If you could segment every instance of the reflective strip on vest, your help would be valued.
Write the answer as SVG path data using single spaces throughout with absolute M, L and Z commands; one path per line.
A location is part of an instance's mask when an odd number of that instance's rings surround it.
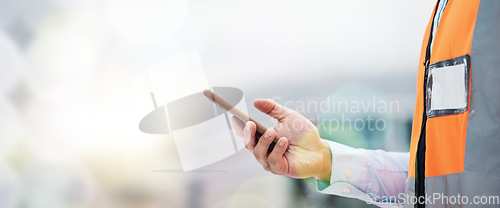
M 433 202 L 426 203 L 426 207 L 500 207 L 499 200 L 492 204 L 475 204 L 474 197 L 500 198 L 500 0 L 449 0 L 440 20 L 434 39 L 430 64 L 458 58 L 466 55 L 470 55 L 470 73 L 468 77 L 468 106 L 466 110 L 451 114 L 428 117 L 426 125 L 425 180 L 425 191 L 428 196 L 448 196 L 448 200 L 432 198 Z M 406 186 L 406 196 L 414 196 L 415 184 L 415 165 L 417 148 L 422 122 L 424 98 L 423 91 L 425 67 L 419 64 L 417 88 L 417 98 L 413 123 L 410 151 L 409 175 Z M 432 22 L 429 22 L 424 38 L 421 55 L 420 64 L 424 62 L 425 52 Z M 465 201 L 464 196 L 468 199 L 468 204 L 450 201 L 451 197 L 458 197 Z M 414 207 L 408 203 L 405 207 Z

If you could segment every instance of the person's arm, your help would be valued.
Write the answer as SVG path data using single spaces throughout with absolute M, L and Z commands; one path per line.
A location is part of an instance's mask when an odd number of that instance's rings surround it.
M 254 106 L 259 110 L 278 120 L 277 124 L 266 131 L 261 138 L 256 138 L 256 126 L 252 121 L 243 124 L 233 117 L 233 125 L 238 135 L 244 138 L 245 147 L 252 152 L 259 163 L 267 170 L 275 174 L 289 176 L 295 178 L 303 178 L 314 177 L 319 180 L 318 187 L 322 192 L 357 198 L 370 202 L 381 201 L 375 196 L 394 196 L 404 192 L 404 186 L 407 174 L 408 154 L 392 153 L 376 150 L 355 149 L 336 143 L 327 141 L 320 138 L 317 128 L 307 119 L 293 110 L 284 107 L 272 100 L 265 100 L 259 99 L 254 102 Z M 341 177 L 348 169 L 354 171 L 349 179 Z M 270 152 L 269 147 L 275 137 L 280 139 Z M 348 192 L 344 187 L 350 188 Z
M 331 141 L 327 141 L 332 154 L 331 175 L 329 181 L 317 180 L 317 188 L 321 193 L 337 195 L 358 199 L 384 207 L 398 207 L 398 201 L 401 202 L 403 195 L 408 172 L 409 153 L 387 152 L 380 150 L 375 150 L 357 149 Z

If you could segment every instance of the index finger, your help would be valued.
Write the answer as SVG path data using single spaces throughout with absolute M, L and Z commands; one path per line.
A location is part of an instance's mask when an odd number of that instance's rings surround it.
M 279 104 L 275 101 L 271 99 L 256 99 L 254 102 L 254 106 L 259 110 L 264 113 L 278 120 L 281 120 L 285 118 L 287 113 L 287 109 Z

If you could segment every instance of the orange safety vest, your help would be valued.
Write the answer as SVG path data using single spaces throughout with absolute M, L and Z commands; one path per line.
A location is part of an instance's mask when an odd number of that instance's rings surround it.
M 409 170 L 405 189 L 408 196 L 424 197 L 421 202 L 416 204 L 406 201 L 405 207 L 500 207 L 500 202 L 490 202 L 500 195 L 500 0 L 449 0 L 442 14 L 437 28 L 433 28 L 433 17 L 429 23 L 425 33 L 418 72 L 417 95 L 411 138 Z M 433 38 L 432 51 L 429 56 L 430 38 Z M 435 36 L 431 37 L 431 30 L 435 30 Z M 486 196 L 490 201 L 485 205 Z M 434 18 L 437 9 L 433 13 Z

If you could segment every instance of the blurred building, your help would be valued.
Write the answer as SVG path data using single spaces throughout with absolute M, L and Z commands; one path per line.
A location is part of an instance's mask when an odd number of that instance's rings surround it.
M 153 64 L 186 51 L 198 50 L 210 86 L 230 86 L 243 90 L 250 116 L 270 127 L 275 122 L 251 107 L 254 98 L 271 98 L 300 112 L 320 127 L 322 137 L 355 146 L 367 148 L 380 148 L 392 151 L 407 151 L 414 103 L 416 73 L 421 41 L 434 1 L 365 0 L 359 1 L 308 1 L 148 0 L 141 1 L 127 0 L 17 0 L 0 2 L 0 207 L 46 208 L 71 207 L 350 207 L 368 206 L 361 201 L 316 193 L 313 179 L 299 180 L 273 175 L 264 171 L 248 151 L 242 150 L 232 156 L 206 167 L 188 172 L 169 171 L 180 166 L 175 144 L 165 135 L 148 135 L 137 129 L 145 109 L 152 109 L 150 93 L 138 84 L 137 75 Z M 397 103 L 397 110 L 355 111 L 351 100 L 367 106 L 374 102 Z M 348 102 L 347 112 L 304 107 L 301 103 Z M 386 124 L 382 130 L 369 130 L 368 125 L 376 125 L 379 118 Z M 352 120 L 350 124 L 336 122 L 343 117 Z M 361 129 L 360 123 L 352 123 L 357 119 L 365 120 Z

